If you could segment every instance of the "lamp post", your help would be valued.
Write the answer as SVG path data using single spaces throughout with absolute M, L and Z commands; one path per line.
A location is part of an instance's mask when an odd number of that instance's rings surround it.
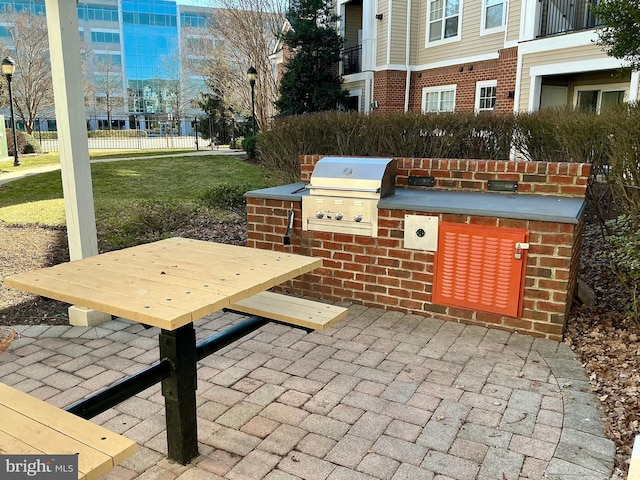
M 16 126 L 13 105 L 13 99 L 11 81 L 16 68 L 15 61 L 11 57 L 7 56 L 2 60 L 2 72 L 5 76 L 7 80 L 9 97 L 11 123 L 13 135 L 14 153 L 14 166 L 20 166 L 19 155 L 19 150 L 17 140 Z
M 251 98 L 252 116 L 253 136 L 255 137 L 256 133 L 256 129 L 255 106 L 255 84 L 257 76 L 257 71 L 252 65 L 247 72 L 247 77 L 249 81 L 251 88 Z

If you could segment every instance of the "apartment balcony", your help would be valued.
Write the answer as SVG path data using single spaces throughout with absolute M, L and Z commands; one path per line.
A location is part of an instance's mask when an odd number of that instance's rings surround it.
M 590 10 L 590 6 L 596 4 L 599 0 L 539 0 L 540 18 L 539 30 L 537 36 L 544 37 L 559 34 L 575 32 L 592 29 L 600 25 L 599 20 L 594 16 Z
M 361 72 L 362 70 L 362 45 L 358 45 L 356 46 L 350 47 L 343 50 L 341 54 L 342 60 L 342 75 L 348 75 Z

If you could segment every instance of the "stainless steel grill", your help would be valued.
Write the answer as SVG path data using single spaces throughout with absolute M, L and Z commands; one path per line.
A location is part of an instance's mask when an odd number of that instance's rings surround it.
M 309 195 L 302 198 L 303 230 L 343 233 L 377 237 L 378 223 L 377 203 L 380 199 L 394 194 L 397 171 L 397 162 L 390 158 L 369 158 L 325 157 L 317 162 L 308 185 Z

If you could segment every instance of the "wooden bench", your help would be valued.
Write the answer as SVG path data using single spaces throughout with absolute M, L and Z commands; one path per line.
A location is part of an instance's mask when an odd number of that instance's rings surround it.
M 0 383 L 0 454 L 34 454 L 39 455 L 78 454 L 78 480 L 93 480 L 108 472 L 114 466 L 132 455 L 137 450 L 137 444 L 133 441 L 18 390 Z
M 347 316 L 348 309 L 328 304 L 296 297 L 265 291 L 231 305 L 228 310 L 259 316 L 273 320 L 313 330 L 323 330 Z

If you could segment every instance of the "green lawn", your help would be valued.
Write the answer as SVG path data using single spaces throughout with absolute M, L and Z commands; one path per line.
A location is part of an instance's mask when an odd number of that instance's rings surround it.
M 253 189 L 265 186 L 264 172 L 261 167 L 230 157 L 217 155 L 207 156 L 126 160 L 92 164 L 91 169 L 97 224 L 124 221 L 139 209 L 139 205 L 150 202 L 178 206 L 192 206 L 196 204 L 198 196 L 214 185 L 223 183 L 238 184 L 249 184 Z M 61 225 L 65 224 L 61 176 L 60 170 L 29 177 L 0 186 L 0 221 L 15 224 L 32 224 Z
M 17 171 L 47 165 L 56 164 L 60 163 L 60 152 L 52 152 L 38 155 L 24 155 L 20 157 L 21 166 L 13 167 L 13 157 L 0 162 L 0 173 Z M 192 152 L 193 148 L 189 150 L 90 150 L 90 159 L 125 158 L 129 158 L 171 154 L 175 153 Z

